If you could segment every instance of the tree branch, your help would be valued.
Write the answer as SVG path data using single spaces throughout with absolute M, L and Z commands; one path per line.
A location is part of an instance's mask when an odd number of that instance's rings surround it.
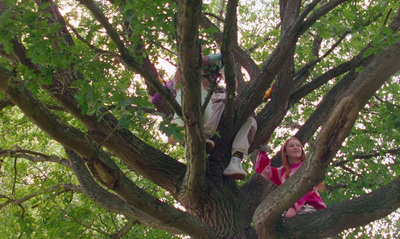
M 205 179 L 206 165 L 207 157 L 205 147 L 205 141 L 203 115 L 201 111 L 201 77 L 201 59 L 198 30 L 202 5 L 202 1 L 197 0 L 189 2 L 183 1 L 178 1 L 177 30 L 178 58 L 180 75 L 181 79 L 182 105 L 183 114 L 185 125 L 185 157 L 188 161 L 185 175 L 181 187 L 180 197 L 195 201 L 202 200 L 206 186 Z
M 298 70 L 297 70 L 295 74 L 298 77 L 294 80 L 295 82 L 294 86 L 295 85 L 294 89 L 296 89 L 301 83 L 305 76 L 306 75 L 308 76 L 309 71 L 318 63 L 323 59 L 330 55 L 333 51 L 351 32 L 351 31 L 348 30 L 338 37 L 338 40 L 320 57 L 316 54 L 313 55 L 318 58 L 314 60 L 313 60 L 306 64 Z M 375 16 L 373 20 L 370 20 L 364 23 L 363 26 L 366 27 L 374 22 L 383 15 L 380 13 Z M 319 38 L 319 44 L 321 43 L 322 39 L 323 38 Z M 360 54 L 357 55 L 360 56 Z
M 362 226 L 380 218 L 382 218 L 393 212 L 400 207 L 400 178 L 397 179 L 378 190 L 350 200 L 345 201 L 313 213 L 301 215 L 288 219 L 285 225 L 285 232 L 282 231 L 282 237 L 301 238 L 309 236 L 309 232 L 312 231 L 315 238 L 325 238 L 336 235 L 342 231 L 351 228 Z M 296 222 L 301 221 L 301 223 Z
M 257 231 L 263 232 L 269 228 L 274 227 L 281 213 L 288 208 L 321 181 L 324 175 L 325 169 L 341 146 L 342 143 L 350 131 L 362 107 L 380 86 L 392 75 L 400 69 L 400 62 L 397 61 L 400 56 L 400 41 L 385 49 L 382 54 L 378 56 L 364 69 L 349 88 L 342 99 L 337 103 L 332 112 L 331 117 L 323 127 L 310 154 L 296 174 L 289 178 L 285 184 L 279 187 L 269 195 L 260 205 L 257 209 L 254 216 L 254 221 Z M 278 202 L 274 200 L 281 200 Z
M 261 74 L 253 81 L 248 84 L 239 95 L 235 103 L 236 108 L 241 114 L 238 119 L 238 125 L 241 125 L 254 110 L 262 101 L 264 94 L 280 70 L 282 65 L 285 61 L 292 53 L 298 38 L 302 32 L 302 22 L 308 13 L 315 7 L 319 0 L 315 0 L 307 6 L 292 25 L 284 27 L 282 31 L 282 37 L 275 49 L 267 61 L 264 62 L 261 70 Z M 280 89 L 274 91 L 271 98 L 271 101 L 275 100 L 279 101 L 288 96 L 285 93 L 286 88 L 283 86 L 285 82 L 281 82 L 281 86 Z M 287 109 L 278 109 L 280 114 L 276 116 L 277 120 L 276 124 L 279 124 L 280 120 L 287 111 Z M 266 138 L 266 134 L 260 137 Z M 285 108 L 285 105 L 279 107 Z M 257 123 L 259 123 L 259 119 L 257 119 Z M 287 2 L 291 3 L 293 2 L 289 1 Z M 272 109 L 277 107 L 271 107 Z
M 90 0 L 76 0 L 88 8 L 105 29 L 108 35 L 117 47 L 124 61 L 128 68 L 132 70 L 141 74 L 149 85 L 157 91 L 168 103 L 171 107 L 178 115 L 182 115 L 181 108 L 171 93 L 172 92 L 167 91 L 159 81 L 156 75 L 149 71 L 144 68 L 128 51 L 116 30 L 112 27 L 108 20 L 102 12 L 94 2 Z M 143 61 L 147 60 L 147 58 L 144 58 Z
M 109 188 L 115 191 L 126 202 L 150 216 L 170 225 L 180 231 L 188 234 L 197 235 L 209 234 L 208 238 L 212 238 L 210 230 L 203 224 L 199 222 L 191 216 L 180 211 L 167 204 L 160 201 L 156 198 L 145 192 L 130 181 L 125 175 L 112 161 L 108 156 L 91 142 L 83 133 L 72 127 L 65 125 L 55 115 L 51 114 L 47 108 L 24 86 L 22 82 L 17 81 L 4 67 L 0 65 L 0 90 L 16 105 L 21 109 L 21 111 L 51 137 L 67 147 L 71 148 L 77 153 L 85 158 L 89 167 L 96 179 Z
M 317 77 L 309 83 L 291 92 L 290 106 L 294 104 L 300 99 L 331 79 L 348 71 L 350 72 L 340 81 L 336 84 L 320 103 L 313 114 L 309 118 L 296 135 L 303 143 L 307 142 L 318 128 L 325 120 L 334 104 L 343 97 L 344 91 L 340 89 L 347 89 L 358 74 L 354 69 L 360 66 L 366 66 L 374 57 L 373 55 L 366 58 L 363 56 L 364 52 L 371 48 L 371 42 L 351 60 L 325 72 L 325 73 Z M 276 125 L 280 123 L 277 111 L 280 109 L 270 103 L 257 115 L 257 121 L 259 128 L 259 130 L 253 144 L 250 148 L 250 151 L 258 147 L 268 135 L 271 135 Z M 389 26 L 393 31 L 397 31 L 400 27 L 400 11 L 399 11 Z M 281 109 L 281 111 L 286 113 L 286 109 Z
M 237 12 L 238 0 L 229 0 L 227 6 L 226 21 L 224 25 L 223 39 L 221 50 L 224 61 L 226 88 L 227 92 L 226 93 L 225 122 L 224 126 L 230 130 L 234 124 L 234 109 L 235 87 L 236 83 L 235 80 L 234 63 L 231 54 L 232 48 L 234 44 L 237 44 Z
M 7 198 L 8 200 L 0 205 L 0 209 L 10 204 L 15 205 L 21 205 L 25 202 L 28 201 L 33 198 L 46 193 L 50 192 L 59 191 L 60 194 L 66 192 L 73 192 L 84 193 L 83 189 L 79 186 L 78 186 L 71 184 L 63 184 L 59 183 L 47 189 L 41 190 L 40 191 L 40 192 L 37 191 L 33 193 L 27 195 L 19 199 L 11 199 L 11 198 L 4 195 L 0 195 L 0 198 Z
M 119 181 L 113 190 L 117 193 L 120 198 L 114 196 L 103 189 L 95 182 L 86 168 L 83 161 L 84 160 L 72 151 L 67 149 L 66 151 L 71 164 L 76 176 L 87 192 L 88 196 L 92 198 L 95 202 L 102 203 L 106 203 L 110 207 L 118 207 L 119 203 L 115 203 L 121 200 L 123 200 L 122 204 L 125 205 L 124 201 L 131 207 L 128 211 L 135 211 L 135 218 L 146 221 L 148 223 L 152 222 L 152 226 L 156 226 L 165 230 L 176 233 L 177 232 L 188 234 L 196 237 L 211 238 L 215 238 L 215 234 L 209 227 L 192 216 L 173 207 L 146 193 L 135 185 L 127 178 L 123 172 L 115 168 L 114 171 L 118 173 Z M 103 196 L 99 196 L 97 192 L 103 192 Z M 105 194 L 109 197 L 104 198 Z M 111 198 L 114 202 L 110 203 Z
M 95 50 L 93 51 L 103 54 L 114 55 L 116 55 L 111 52 L 101 49 L 98 48 L 93 45 L 81 36 L 77 30 L 71 25 L 71 24 L 67 23 L 66 24 L 80 41 L 87 45 L 89 48 Z
M 4 109 L 5 107 L 13 105 L 11 101 L 5 98 L 4 99 L 0 99 L 0 111 Z
M 308 29 L 319 19 L 325 15 L 336 7 L 345 2 L 349 0 L 331 0 L 318 9 L 309 17 L 301 24 L 301 29 L 298 34 L 302 34 Z M 307 16 L 302 15 L 305 17 Z M 318 0 L 316 1 L 320 2 Z
M 69 112 L 82 122 L 88 128 L 90 138 L 105 146 L 117 156 L 121 158 L 129 167 L 159 185 L 173 193 L 177 190 L 177 185 L 185 169 L 185 166 L 168 156 L 148 145 L 135 136 L 128 130 L 118 127 L 118 120 L 110 114 L 106 114 L 101 120 L 96 116 L 82 115 L 74 96 L 77 93 L 72 89 L 66 86 L 63 82 L 70 81 L 75 81 L 81 75 L 73 74 L 76 70 L 72 68 L 64 71 L 63 74 L 56 74 L 51 85 L 40 85 L 46 90 Z M 40 68 L 31 61 L 25 54 L 26 50 L 24 46 L 15 40 L 13 40 L 14 54 L 19 62 L 33 70 L 36 74 L 40 74 Z M 163 170 L 167 167 L 171 169 L 169 171 Z M 9 73 L 2 75 L 7 78 Z M 147 168 L 152 168 L 152 171 L 148 171 Z M 101 110 L 106 113 L 105 109 Z M 50 11 L 53 13 L 57 11 Z
M 232 47 L 232 53 L 234 54 L 235 60 L 236 61 L 240 63 L 249 74 L 250 75 L 250 79 L 255 79 L 256 77 L 260 72 L 260 70 L 257 65 L 250 56 L 249 54 L 244 51 L 241 47 L 234 43 Z M 220 45 L 223 41 L 223 32 L 219 31 L 217 26 L 211 22 L 211 20 L 206 17 L 207 16 L 202 15 L 200 20 L 200 24 L 202 28 L 207 29 L 214 28 L 218 31 L 216 31 L 213 36 L 215 41 L 217 41 Z
M 118 231 L 110 235 L 110 238 L 112 239 L 116 239 L 123 238 L 124 234 L 125 235 L 131 230 L 134 225 L 138 223 L 138 221 L 132 219 L 128 219 L 128 222 Z
M 351 158 L 348 160 L 343 160 L 338 162 L 332 163 L 332 166 L 337 167 L 339 167 L 348 163 L 354 160 L 355 159 L 369 159 L 380 156 L 383 154 L 399 155 L 400 153 L 400 148 L 392 148 L 394 149 L 382 150 L 376 151 L 376 150 L 369 153 L 363 152 L 365 153 L 360 153 L 349 156 L 346 158 Z
M 21 149 L 20 147 L 16 146 L 17 149 L 13 150 L 5 150 L 0 148 L 0 156 L 6 156 L 19 158 L 23 158 L 29 160 L 33 162 L 52 162 L 60 164 L 69 167 L 68 162 L 63 158 L 58 156 L 52 155 L 47 155 L 37 152 L 33 152 L 35 151 Z

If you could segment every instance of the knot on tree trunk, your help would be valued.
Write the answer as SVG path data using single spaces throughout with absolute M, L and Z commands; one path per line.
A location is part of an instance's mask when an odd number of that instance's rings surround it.
M 199 120 L 198 121 L 198 116 L 195 115 L 193 111 L 189 111 L 191 112 L 187 112 L 184 116 L 185 122 L 187 126 L 192 127 L 193 127 L 198 124 Z
M 89 160 L 87 160 L 87 164 L 89 168 L 93 174 L 96 179 L 106 186 L 111 189 L 113 189 L 117 186 L 118 180 L 118 176 L 116 172 L 109 167 L 103 162 L 100 159 L 96 158 L 92 158 Z

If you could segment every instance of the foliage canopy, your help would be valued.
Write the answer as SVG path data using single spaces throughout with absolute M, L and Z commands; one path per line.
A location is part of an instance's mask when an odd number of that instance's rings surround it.
M 396 0 L 378 1 L 314 0 L 190 1 L 148 0 L 138 1 L 116 0 L 102 1 L 0 0 L 0 226 L 0 234 L 5 238 L 91 238 L 96 237 L 123 238 L 181 238 L 188 236 L 195 238 L 320 238 L 337 236 L 346 237 L 397 237 L 400 232 L 396 210 L 400 207 L 399 174 L 400 110 L 399 87 L 400 53 L 400 3 Z M 224 69 L 226 90 L 232 95 L 235 74 L 239 85 L 236 97 L 228 98 L 225 120 L 220 123 L 215 149 L 208 155 L 205 149 L 205 138 L 202 128 L 200 94 L 200 56 L 220 52 L 226 61 Z M 282 186 L 276 187 L 253 171 L 258 146 L 269 139 L 274 152 L 270 153 L 274 167 L 280 165 L 280 145 L 291 136 L 296 136 L 305 144 L 308 156 L 303 168 Z M 255 114 L 258 130 L 249 152 L 249 158 L 242 164 L 249 174 L 244 181 L 235 181 L 223 176 L 222 172 L 229 162 L 231 143 L 238 130 L 250 114 Z M 282 213 L 322 180 L 327 188 L 321 194 L 329 208 L 313 213 L 294 217 L 282 222 Z M 178 104 L 171 93 L 163 85 L 178 66 L 182 75 L 183 107 Z M 180 128 L 170 123 L 172 111 L 184 116 L 196 116 L 195 124 L 184 124 L 185 135 Z M 165 98 L 164 104 L 152 105 L 148 99 L 157 92 Z M 167 144 L 166 135 L 173 135 L 181 141 L 176 145 Z M 264 93 L 275 83 L 272 97 L 267 101 L 263 100 Z

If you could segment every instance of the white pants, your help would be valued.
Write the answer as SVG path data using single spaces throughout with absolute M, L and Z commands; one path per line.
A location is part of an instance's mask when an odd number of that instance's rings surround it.
M 209 138 L 213 137 L 216 133 L 217 128 L 220 120 L 225 108 L 226 93 L 213 93 L 211 97 L 211 103 L 208 104 L 203 115 L 204 125 L 204 130 L 207 137 Z M 256 120 L 251 115 L 241 127 L 235 137 L 232 146 L 232 154 L 235 152 L 239 152 L 244 154 L 244 158 L 248 154 L 248 150 L 254 138 L 257 129 L 257 125 Z M 182 127 L 184 124 L 182 119 L 175 114 L 173 120 L 176 124 Z M 202 104 L 207 96 L 207 91 L 202 87 L 201 91 L 202 97 Z M 181 105 L 181 92 L 182 91 L 178 90 L 176 97 L 177 102 Z
M 245 156 L 248 152 L 248 150 L 254 138 L 257 129 L 257 125 L 256 120 L 251 115 L 241 127 L 235 137 L 232 146 L 232 153 L 237 152 L 243 153 Z M 225 104 L 226 94 L 224 93 L 214 93 L 211 97 L 212 109 L 212 113 L 208 119 L 206 119 L 204 127 L 206 135 L 210 138 L 215 135 L 218 125 L 225 108 Z

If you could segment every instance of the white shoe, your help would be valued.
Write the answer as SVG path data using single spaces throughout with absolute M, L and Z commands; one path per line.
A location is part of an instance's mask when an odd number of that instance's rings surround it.
M 227 168 L 224 170 L 223 175 L 227 176 L 234 179 L 241 180 L 245 179 L 247 175 L 247 173 L 243 170 L 241 162 L 242 159 L 235 156 L 234 155 L 231 159 L 229 164 Z

